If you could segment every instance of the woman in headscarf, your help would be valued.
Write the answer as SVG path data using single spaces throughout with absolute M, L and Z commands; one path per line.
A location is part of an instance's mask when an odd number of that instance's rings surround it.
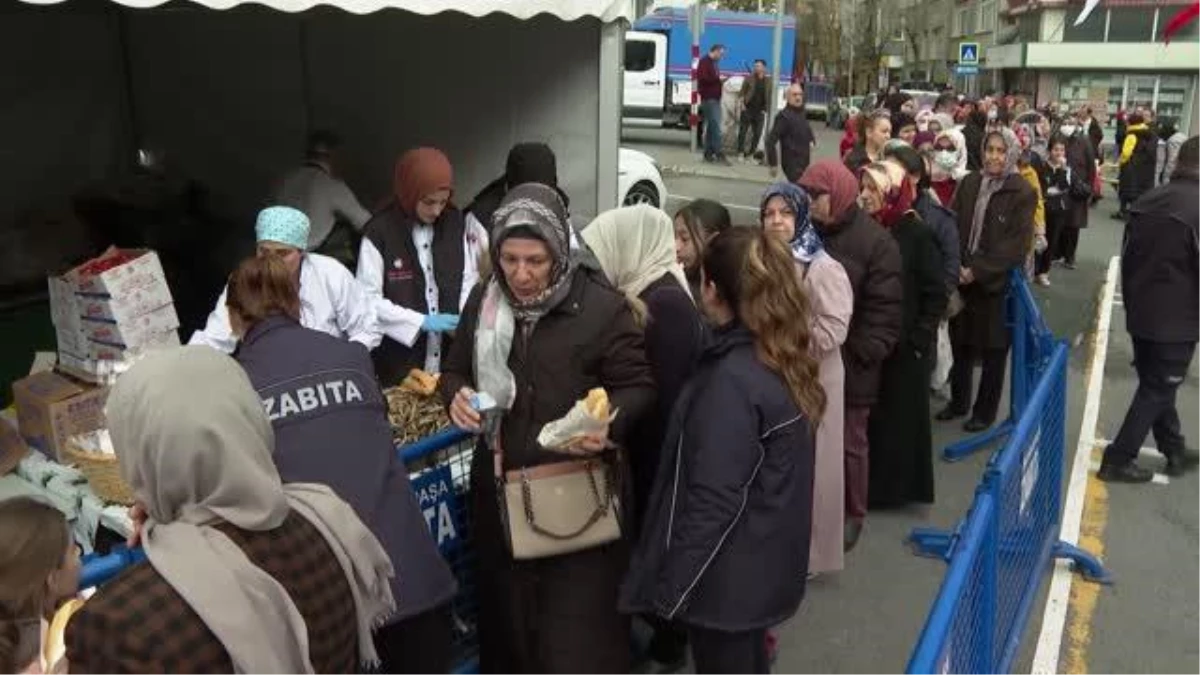
M 931 165 L 931 185 L 941 204 L 948 207 L 952 203 L 955 190 L 959 181 L 968 174 L 967 165 L 968 157 L 962 132 L 952 128 L 941 131 L 935 139 Z
M 704 310 L 716 328 L 695 376 L 678 402 L 665 442 L 672 471 L 659 472 L 644 527 L 618 600 L 623 611 L 655 614 L 687 625 L 696 673 L 769 673 L 766 631 L 796 614 L 805 591 L 814 477 L 813 429 L 819 424 L 826 402 L 808 339 L 808 304 L 794 274 L 794 262 L 787 247 L 759 229 L 734 228 L 715 237 L 704 258 Z
M 479 278 L 479 259 L 487 247 L 487 234 L 481 227 L 467 227 L 461 212 L 453 205 L 453 170 L 447 157 L 436 148 L 417 148 L 404 153 L 397 162 L 394 175 L 394 200 L 367 223 L 361 245 L 356 278 L 374 302 L 382 342 L 372 353 L 378 378 L 385 387 L 398 385 L 414 367 L 437 374 L 448 351 L 448 341 L 458 323 L 460 309 Z
M 18 497 L 0 501 L 0 541 L 5 542 L 0 552 L 0 673 L 66 673 L 68 665 L 51 645 L 61 642 L 61 636 L 48 636 L 51 621 L 59 607 L 76 594 L 80 570 L 80 556 L 64 514 L 53 506 L 30 497 Z
M 148 558 L 100 588 L 74 616 L 67 634 L 67 655 L 73 669 L 82 672 L 234 672 L 347 673 L 378 664 L 371 630 L 395 611 L 391 590 L 392 564 L 378 541 L 344 501 L 323 484 L 283 484 L 272 460 L 275 438 L 262 402 L 239 365 L 230 357 L 205 347 L 186 347 L 149 353 L 117 381 L 110 392 L 106 413 L 122 476 L 136 496 L 135 512 L 143 516 L 138 535 Z
M 698 199 L 690 202 L 676 212 L 674 219 L 674 230 L 677 261 L 681 264 L 687 277 L 689 288 L 693 298 L 697 298 L 700 287 L 700 267 L 706 243 L 718 234 L 732 227 L 731 217 L 728 209 L 716 201 L 708 199 Z
M 570 251 L 566 208 L 553 187 L 531 183 L 510 189 L 495 215 L 491 249 L 494 277 L 472 293 L 438 387 L 454 423 L 463 429 L 483 431 L 483 419 L 472 403 L 477 391 L 497 401 L 475 450 L 471 469 L 472 537 L 478 560 L 480 663 L 483 672 L 628 672 L 630 619 L 620 616 L 613 601 L 627 560 L 627 548 L 622 539 L 566 554 L 516 560 L 510 548 L 504 518 L 525 517 L 508 511 L 503 496 L 497 496 L 497 478 L 510 474 L 544 473 L 580 456 L 619 470 L 620 455 L 608 448 L 628 444 L 631 430 L 653 406 L 654 379 L 645 355 L 643 337 L 626 297 L 577 261 Z M 616 416 L 607 428 L 581 435 L 560 451 L 547 450 L 535 442 L 544 425 L 563 417 L 594 388 L 604 388 Z M 535 521 L 539 517 L 538 505 L 523 501 Z
M 1046 220 L 1044 204 L 1044 195 L 1046 188 L 1042 174 L 1044 162 L 1040 156 L 1033 152 L 1034 130 L 1029 124 L 1019 123 L 1013 125 L 1013 131 L 1018 140 L 1018 145 L 1021 151 L 1018 160 L 1018 171 L 1035 191 L 1035 206 L 1032 237 L 1028 245 L 1025 264 L 1027 279 L 1033 279 L 1036 255 L 1045 250 L 1048 242 L 1046 235 Z
M 233 356 L 242 365 L 266 407 L 277 440 L 273 458 L 284 482 L 318 482 L 328 485 L 352 506 L 381 543 L 400 573 L 392 579 L 392 589 L 398 605 L 395 615 L 374 633 L 384 673 L 447 672 L 452 664 L 450 601 L 455 593 L 455 580 L 437 548 L 410 485 L 407 470 L 396 454 L 385 400 L 375 378 L 369 354 L 356 346 L 299 325 L 299 299 L 281 264 L 273 259 L 250 258 L 241 264 L 229 280 L 227 298 L 229 314 L 241 344 Z
M 815 162 L 805 171 L 799 182 L 812 198 L 811 216 L 829 254 L 843 266 L 853 290 L 854 300 L 853 314 L 842 352 L 845 369 L 844 439 L 845 509 L 844 547 L 847 551 L 857 545 L 867 514 L 869 472 L 868 425 L 871 409 L 877 399 L 882 365 L 897 343 L 902 326 L 902 266 L 897 241 L 856 204 L 858 185 L 852 173 L 839 161 L 829 158 Z
M 953 115 L 946 113 L 935 113 L 930 116 L 927 128 L 927 130 L 931 132 L 936 136 L 941 133 L 955 128 L 956 124 Z
M 683 267 L 677 262 L 670 217 L 657 208 L 641 205 L 615 209 L 602 214 L 580 233 L 611 284 L 625 294 L 644 332 L 647 358 L 653 375 L 657 393 L 656 406 L 639 422 L 630 439 L 629 446 L 634 498 L 635 531 L 639 529 L 660 462 L 666 426 L 679 394 L 696 367 L 704 337 L 703 321 L 690 293 Z M 666 665 L 679 663 L 686 658 L 686 633 L 666 623 L 651 619 L 655 632 L 648 651 L 654 661 Z
M 1006 325 L 1005 301 L 1009 272 L 1023 264 L 1027 247 L 1032 235 L 1036 196 L 1034 190 L 1018 171 L 1019 143 L 1011 130 L 1002 129 L 986 134 L 983 150 L 984 170 L 967 175 L 956 192 L 952 208 L 958 216 L 962 269 L 959 276 L 959 292 L 965 307 L 951 320 L 950 329 L 954 360 L 951 376 L 952 401 L 936 416 L 938 420 L 946 421 L 972 414 L 963 429 L 973 433 L 984 430 L 994 423 L 1003 389 L 1010 335 Z M 982 374 L 977 399 L 971 408 L 973 371 L 976 361 L 982 361 Z
M 891 159 L 866 167 L 861 180 L 860 205 L 895 238 L 901 254 L 903 287 L 903 316 L 899 342 L 883 364 L 878 398 L 871 412 L 868 431 L 870 454 L 869 504 L 871 508 L 893 508 L 912 503 L 932 503 L 934 498 L 932 446 L 928 391 L 929 376 L 934 362 L 936 329 L 947 303 L 947 288 L 943 277 L 942 258 L 933 231 L 922 221 L 913 207 L 916 194 L 916 184 L 897 160 Z
M 809 302 L 809 322 L 810 350 L 818 361 L 820 382 L 825 391 L 827 404 L 816 433 L 815 477 L 813 490 L 812 531 L 809 559 L 809 575 L 840 571 L 843 567 L 844 529 L 844 456 L 843 451 L 844 419 L 843 415 L 845 374 L 841 353 L 848 332 L 854 305 L 853 291 L 844 268 L 824 250 L 824 245 L 810 218 L 810 197 L 804 189 L 794 184 L 783 182 L 768 187 L 760 203 L 760 222 L 765 230 L 788 244 L 796 265 L 796 274 Z

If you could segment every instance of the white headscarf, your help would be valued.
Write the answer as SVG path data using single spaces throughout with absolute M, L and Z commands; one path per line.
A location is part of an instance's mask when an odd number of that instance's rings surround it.
M 349 583 L 357 613 L 359 658 L 365 665 L 378 661 L 370 630 L 395 610 L 389 583 L 394 571 L 386 552 L 350 507 L 322 484 L 283 484 L 272 460 L 274 435 L 260 400 L 241 367 L 232 358 L 202 345 L 152 352 L 119 379 L 111 391 L 106 412 L 122 476 L 146 508 L 147 518 L 141 537 L 150 565 L 178 592 L 224 646 L 237 672 L 315 672 L 309 658 L 308 628 L 290 596 L 276 580 L 249 560 L 242 550 L 212 524 L 223 521 L 250 532 L 276 529 L 293 510 L 316 528 L 332 549 Z
M 935 149 L 935 160 L 931 164 L 931 179 L 934 183 L 949 180 L 961 181 L 969 172 L 967 167 L 968 157 L 965 138 L 960 130 L 951 128 L 938 133 L 935 139 L 939 140 L 944 137 L 950 140 L 954 147 L 955 164 L 949 168 L 940 165 L 937 159 L 936 154 L 943 151 Z
M 685 273 L 676 258 L 673 223 L 670 217 L 659 209 L 646 205 L 637 205 L 610 210 L 601 214 L 582 230 L 582 237 L 597 259 L 605 275 L 610 282 L 629 297 L 635 299 L 651 284 L 667 274 L 673 275 L 684 290 L 691 295 Z

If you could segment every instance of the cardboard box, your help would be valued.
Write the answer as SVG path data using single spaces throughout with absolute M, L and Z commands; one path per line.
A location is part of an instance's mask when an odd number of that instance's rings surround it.
M 60 327 L 55 327 L 57 347 L 59 351 L 77 355 L 88 355 L 90 347 L 88 336 L 81 325 L 75 329 Z
M 122 361 L 132 363 L 136 358 L 153 349 L 176 347 L 180 346 L 179 333 L 173 329 L 167 332 L 148 336 L 144 342 L 136 347 L 128 347 L 121 345 L 90 341 L 89 346 L 89 358 L 99 361 Z
M 118 297 L 112 297 L 103 295 L 77 294 L 81 316 L 85 319 L 105 320 L 119 322 L 129 322 L 145 314 L 152 313 L 169 305 L 173 308 L 171 295 L 165 283 L 161 286 L 150 289 L 138 289 Z
M 68 275 L 61 277 L 49 277 L 48 282 L 52 323 L 58 328 L 70 330 L 79 329 L 82 313 L 75 289 L 75 281 Z
M 151 312 L 129 319 L 121 321 L 88 318 L 83 320 L 83 329 L 86 339 L 106 345 L 136 350 L 148 345 L 161 343 L 165 334 L 175 332 L 180 325 L 173 305 L 169 304 Z M 72 353 L 82 353 L 70 350 L 66 350 Z
M 53 372 L 40 372 L 13 383 L 13 397 L 17 412 L 20 435 L 28 445 L 38 449 L 57 461 L 67 439 L 71 436 L 105 427 L 104 406 L 108 393 L 107 387 L 94 387 L 74 381 Z
M 114 247 L 95 259 L 73 270 L 67 275 L 69 279 L 75 279 L 75 291 L 81 294 L 102 295 L 118 298 L 140 291 L 153 290 L 160 286 L 166 286 L 165 278 L 159 259 L 153 251 L 146 249 L 118 249 Z M 94 263 L 120 254 L 133 256 L 132 260 L 97 274 L 86 273 L 86 268 Z
M 58 360 L 56 370 L 71 377 L 88 383 L 100 385 L 110 385 L 114 383 L 117 377 L 127 371 L 132 365 L 133 361 L 98 361 L 86 355 L 82 356 L 59 351 L 57 356 Z

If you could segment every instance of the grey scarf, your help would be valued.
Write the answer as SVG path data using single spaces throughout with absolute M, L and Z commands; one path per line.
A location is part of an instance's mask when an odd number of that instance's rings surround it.
M 1017 164 L 1020 153 L 1019 143 L 1015 134 L 1006 127 L 985 134 L 983 152 L 986 153 L 987 141 L 994 137 L 999 137 L 1006 145 L 1005 165 L 1001 174 L 997 176 L 982 172 L 980 190 L 975 203 L 967 249 L 968 253 L 973 255 L 977 252 L 985 224 L 987 209 L 993 195 L 1001 189 L 1009 177 L 1017 173 L 1018 169 Z

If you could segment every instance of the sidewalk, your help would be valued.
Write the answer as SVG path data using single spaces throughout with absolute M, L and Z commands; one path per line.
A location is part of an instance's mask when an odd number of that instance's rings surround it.
M 681 130 L 670 130 L 651 128 L 625 127 L 622 136 L 622 147 L 645 152 L 657 160 L 664 178 L 685 176 L 749 182 L 765 184 L 771 181 L 767 167 L 752 160 L 744 163 L 730 154 L 730 166 L 705 162 L 699 148 L 694 154 L 690 149 L 688 132 Z M 836 155 L 841 132 L 827 129 L 823 123 L 813 123 L 813 130 L 819 143 L 811 158 L 815 160 Z

